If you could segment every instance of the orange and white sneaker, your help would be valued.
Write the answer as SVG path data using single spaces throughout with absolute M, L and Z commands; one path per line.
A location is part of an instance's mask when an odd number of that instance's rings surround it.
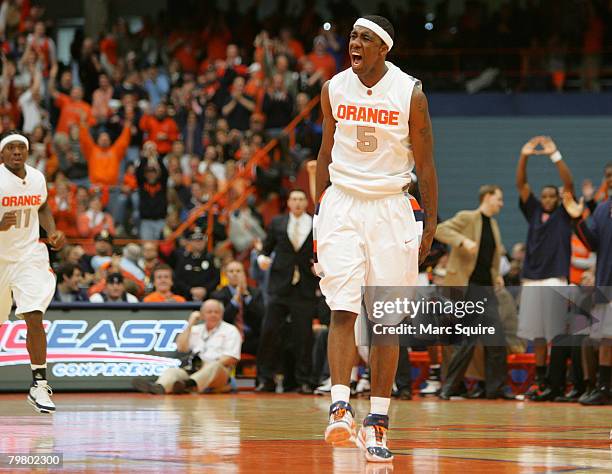
M 393 461 L 393 455 L 387 446 L 387 435 L 389 420 L 388 415 L 370 414 L 364 420 L 363 425 L 360 429 L 357 438 L 357 446 L 363 450 L 367 461 L 372 462 L 388 463 Z
M 354 419 L 354 411 L 349 403 L 342 401 L 337 401 L 330 406 L 329 413 L 329 423 L 325 432 L 325 441 L 335 447 L 354 447 L 356 438 L 356 425 Z

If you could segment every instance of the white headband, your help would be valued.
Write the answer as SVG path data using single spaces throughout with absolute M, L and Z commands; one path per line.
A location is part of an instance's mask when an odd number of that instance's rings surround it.
M 354 26 L 361 26 L 367 28 L 371 30 L 379 36 L 383 42 L 387 45 L 389 50 L 391 50 L 394 44 L 392 39 L 390 35 L 380 26 L 374 22 L 370 20 L 363 18 L 359 18 L 354 24 Z
M 12 134 L 5 137 L 5 138 L 0 141 L 0 152 L 2 152 L 5 146 L 9 143 L 15 141 L 21 142 L 21 143 L 25 144 L 27 150 L 28 149 L 29 151 L 29 145 L 28 141 L 26 137 L 20 134 Z

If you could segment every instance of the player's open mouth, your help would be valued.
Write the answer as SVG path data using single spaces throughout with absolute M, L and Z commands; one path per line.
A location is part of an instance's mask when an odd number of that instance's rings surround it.
M 353 66 L 357 66 L 361 65 L 362 61 L 362 56 L 359 54 L 354 52 L 352 53 L 351 54 L 351 58 L 352 64 Z

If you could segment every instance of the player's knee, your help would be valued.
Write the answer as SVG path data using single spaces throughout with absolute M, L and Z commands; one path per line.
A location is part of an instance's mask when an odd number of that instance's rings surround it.
M 32 312 L 23 314 L 23 319 L 25 320 L 28 331 L 44 331 L 44 329 L 42 317 L 42 313 L 39 311 Z
M 341 311 L 343 310 L 337 311 L 335 310 L 331 312 L 331 324 L 336 327 L 340 326 L 344 326 L 349 327 L 353 330 L 355 322 L 357 315 L 354 313 L 347 311 Z

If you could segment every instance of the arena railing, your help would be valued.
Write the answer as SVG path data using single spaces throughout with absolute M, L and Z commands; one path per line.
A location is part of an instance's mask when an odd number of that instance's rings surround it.
M 255 191 L 252 181 L 247 188 L 236 200 L 227 203 L 225 207 L 221 206 L 221 202 L 228 197 L 231 191 L 238 182 L 245 179 L 251 181 L 250 175 L 255 166 L 262 164 L 265 159 L 272 151 L 277 150 L 280 145 L 279 139 L 274 138 L 258 151 L 254 155 L 233 178 L 229 180 L 225 188 L 217 193 L 207 202 L 193 209 L 185 220 L 164 242 L 169 243 L 177 239 L 187 230 L 192 227 L 199 218 L 207 214 L 207 224 L 208 250 L 212 252 L 214 243 L 212 238 L 214 221 L 214 212 L 216 211 L 227 216 L 229 212 L 238 209 Z M 318 105 L 320 98 L 316 95 L 304 108 L 282 131 L 281 136 L 288 136 L 290 145 L 295 142 L 295 130 L 300 122 L 310 115 L 314 107 Z

